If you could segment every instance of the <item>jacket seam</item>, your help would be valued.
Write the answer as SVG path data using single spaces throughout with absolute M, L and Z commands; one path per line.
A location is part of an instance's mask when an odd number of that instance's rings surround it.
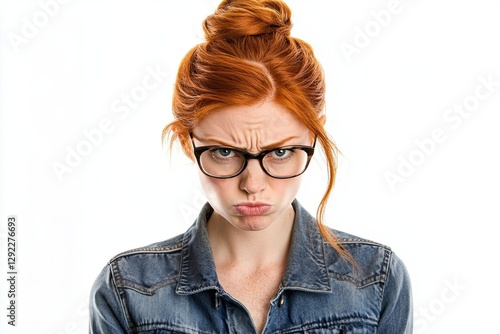
M 328 275 L 332 278 L 336 279 L 340 281 L 345 281 L 349 282 L 353 284 L 358 288 L 364 288 L 370 285 L 385 281 L 387 276 L 387 275 L 383 273 L 374 275 L 371 276 L 362 280 L 357 280 L 351 276 L 339 274 L 337 273 L 332 272 Z
M 387 285 L 387 278 L 389 274 L 390 266 L 390 261 L 394 253 L 390 252 L 386 252 L 386 254 L 384 254 L 384 260 L 383 265 L 384 263 L 384 269 L 386 274 L 386 278 L 383 282 L 382 288 L 380 290 L 380 294 L 379 298 L 378 307 L 379 313 L 377 326 L 379 325 L 382 306 L 382 303 Z
M 176 278 L 169 278 L 157 283 L 150 287 L 146 287 L 142 285 L 136 283 L 132 281 L 126 279 L 120 278 L 116 283 L 117 287 L 131 289 L 140 293 L 145 294 L 150 296 L 154 294 L 157 290 L 161 288 L 171 284 L 176 283 Z
M 392 253 L 391 248 L 385 245 L 365 239 L 361 238 L 339 238 L 339 244 L 344 245 L 363 245 L 371 247 L 375 247 L 383 252 L 383 257 L 382 262 L 380 265 L 380 273 L 374 273 L 370 276 L 366 278 L 360 280 L 348 275 L 345 275 L 330 271 L 329 269 L 328 273 L 329 277 L 342 281 L 346 281 L 352 283 L 358 288 L 364 288 L 370 285 L 375 284 L 380 282 L 382 283 L 386 281 L 387 277 L 387 260 L 388 254 Z M 323 245 L 327 244 L 329 245 L 328 241 L 324 241 Z
M 356 317 L 349 317 L 341 318 L 333 320 L 328 320 L 320 323 L 316 322 L 311 322 L 306 324 L 302 324 L 288 329 L 284 331 L 275 331 L 272 333 L 284 333 L 282 334 L 290 333 L 294 333 L 298 330 L 307 330 L 305 331 L 324 328 L 329 328 L 332 326 L 345 325 L 352 324 L 361 323 L 365 325 L 367 324 L 374 327 L 378 324 L 377 320 L 371 318 L 358 316 Z
M 192 332 L 203 334 L 211 334 L 211 332 L 202 331 L 194 328 L 188 327 L 180 327 L 175 325 L 171 325 L 162 323 L 153 323 L 149 324 L 139 325 L 130 329 L 130 334 L 140 333 L 145 330 L 147 331 L 160 329 L 171 330 L 175 332 L 184 330 L 188 329 L 191 333 Z
M 285 285 L 287 286 L 283 286 L 283 290 L 299 291 L 317 293 L 332 293 L 332 292 L 331 288 L 327 289 L 326 287 L 324 288 L 311 287 L 296 285 Z
M 134 255 L 139 254 L 154 254 L 171 253 L 179 250 L 182 249 L 182 242 L 169 246 L 155 247 L 146 247 L 138 248 L 127 251 L 120 253 L 112 258 L 109 262 L 109 263 L 114 262 L 117 260 L 126 256 Z
M 130 332 L 131 325 L 131 321 L 130 316 L 126 307 L 124 297 L 121 292 L 117 285 L 117 276 L 119 277 L 120 275 L 116 267 L 112 264 L 109 264 L 112 278 L 113 287 L 114 291 L 118 298 L 120 303 L 121 311 L 125 319 L 127 328 L 127 332 Z
M 360 239 L 354 238 L 341 238 L 339 241 L 340 244 L 362 244 L 367 245 L 376 246 L 385 250 L 391 250 L 391 248 L 389 246 L 368 240 L 359 238 Z

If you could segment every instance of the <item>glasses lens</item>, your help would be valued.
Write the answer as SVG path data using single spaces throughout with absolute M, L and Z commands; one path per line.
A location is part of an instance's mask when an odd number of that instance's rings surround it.
M 236 151 L 229 148 L 214 148 L 205 151 L 201 154 L 200 159 L 200 167 L 208 174 L 214 176 L 222 177 L 226 177 L 234 175 L 238 173 L 244 165 L 245 159 L 240 153 Z
M 307 166 L 309 158 L 307 152 L 301 149 L 293 148 L 288 149 L 286 148 L 279 148 L 269 153 L 264 157 L 262 162 L 264 167 L 272 176 L 281 177 L 292 177 L 301 174 Z
M 307 167 L 309 160 L 309 156 L 307 152 L 301 148 L 285 147 L 283 148 L 278 148 L 268 153 L 262 157 L 262 166 L 269 175 L 279 178 L 288 178 L 296 176 L 304 172 Z M 220 147 L 204 150 L 199 157 L 199 165 L 206 174 L 216 177 L 232 177 L 240 173 L 245 165 L 245 154 L 232 148 Z

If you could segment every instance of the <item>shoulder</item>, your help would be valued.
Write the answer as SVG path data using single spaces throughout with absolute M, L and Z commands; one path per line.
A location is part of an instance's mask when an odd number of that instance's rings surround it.
M 337 237 L 340 245 L 351 254 L 356 265 L 354 266 L 339 256 L 330 244 L 325 244 L 325 253 L 329 276 L 332 281 L 332 289 L 347 289 L 350 300 L 361 300 L 364 305 L 370 304 L 369 300 L 373 300 L 373 305 L 377 305 L 378 310 L 372 309 L 378 320 L 378 333 L 411 333 L 413 321 L 412 317 L 413 313 L 411 284 L 409 275 L 405 265 L 395 253 L 388 246 L 343 232 L 333 230 Z
M 160 287 L 172 284 L 176 284 L 178 278 L 184 235 L 186 234 L 181 234 L 169 239 L 142 247 L 122 252 L 111 258 L 101 272 L 94 284 L 94 289 L 99 289 L 115 287 L 116 288 L 130 288 L 144 294 L 152 294 Z
M 118 254 L 111 259 L 109 263 L 117 280 L 124 279 L 123 275 L 127 275 L 129 279 L 140 274 L 147 268 L 155 268 L 155 272 L 157 276 L 169 277 L 175 277 L 178 272 L 181 254 L 185 233 L 163 241 L 154 243 L 146 246 L 129 250 Z
M 109 333 L 126 332 L 129 325 L 128 313 L 123 289 L 137 292 L 136 296 L 153 296 L 158 289 L 176 284 L 179 270 L 179 264 L 183 242 L 184 234 L 166 240 L 123 252 L 111 258 L 94 281 L 90 294 L 90 315 L 92 332 L 102 332 L 102 326 L 109 326 Z
M 351 265 L 346 259 L 339 258 L 338 254 L 331 245 L 325 242 L 325 257 L 330 275 L 339 280 L 348 281 L 355 284 L 356 286 L 361 287 L 376 283 L 385 283 L 391 275 L 396 275 L 403 279 L 408 279 L 406 269 L 404 264 L 389 246 L 377 242 L 344 232 L 332 229 L 332 232 L 337 236 L 339 244 L 342 247 L 351 255 L 355 262 L 356 266 Z
M 184 234 L 181 234 L 166 240 L 158 242 L 145 246 L 125 251 L 118 254 L 112 258 L 109 262 L 110 264 L 119 262 L 123 260 L 132 260 L 135 258 L 141 258 L 148 255 L 174 254 L 178 252 L 182 249 Z
M 95 285 L 102 285 L 113 286 L 116 288 L 129 288 L 145 294 L 153 294 L 159 288 L 178 283 L 179 277 L 182 269 L 181 262 L 188 262 L 192 258 L 191 254 L 195 253 L 199 248 L 203 248 L 200 243 L 209 243 L 205 239 L 206 230 L 205 226 L 206 218 L 211 208 L 206 205 L 202 210 L 198 219 L 183 233 L 163 241 L 150 244 L 146 246 L 128 250 L 120 253 L 110 259 L 99 275 Z

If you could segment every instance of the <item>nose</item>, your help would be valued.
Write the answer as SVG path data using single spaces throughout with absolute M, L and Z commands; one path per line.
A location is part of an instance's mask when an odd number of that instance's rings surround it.
M 264 190 L 266 188 L 266 184 L 268 175 L 265 173 L 257 159 L 248 159 L 247 165 L 245 169 L 240 176 L 241 179 L 240 184 L 240 189 L 250 194 L 254 194 Z

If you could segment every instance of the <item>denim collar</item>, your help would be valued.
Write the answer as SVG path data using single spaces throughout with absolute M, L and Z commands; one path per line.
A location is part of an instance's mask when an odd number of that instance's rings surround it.
M 325 259 L 323 238 L 316 224 L 316 220 L 295 199 L 292 204 L 295 211 L 295 219 L 292 234 L 292 242 L 287 267 L 281 283 L 281 288 L 315 292 L 332 292 Z M 193 226 L 184 234 L 181 256 L 181 266 L 176 293 L 183 294 L 192 294 L 206 290 L 213 289 L 222 292 L 222 288 L 218 281 L 213 257 L 209 243 L 207 229 L 207 222 L 213 211 L 212 207 L 206 202 Z

